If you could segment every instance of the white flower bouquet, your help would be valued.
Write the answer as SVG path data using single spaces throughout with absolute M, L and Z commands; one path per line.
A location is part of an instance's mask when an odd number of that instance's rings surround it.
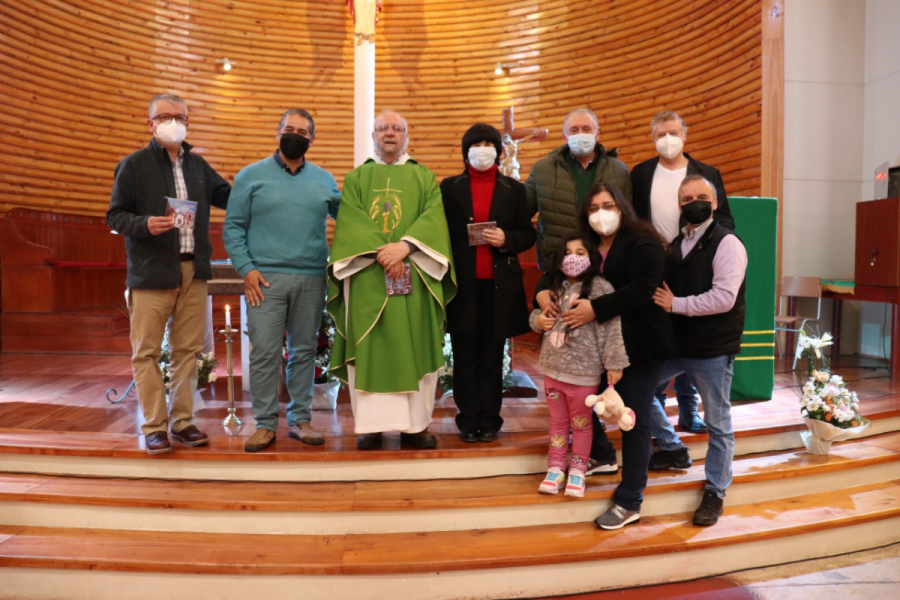
M 833 344 L 833 338 L 830 333 L 823 334 L 821 338 L 807 336 L 804 331 L 800 331 L 796 352 L 796 359 L 805 358 L 807 363 L 807 373 L 811 374 L 816 368 L 818 360 L 822 360 L 823 368 L 828 368 L 828 358 L 822 353 L 822 349 Z
M 859 401 L 856 393 L 849 390 L 841 377 L 824 370 L 813 370 L 808 381 L 802 388 L 801 405 L 801 414 L 805 420 L 809 431 L 800 434 L 804 445 L 811 454 L 828 454 L 832 442 L 850 439 L 860 434 L 869 424 L 869 420 L 859 413 Z

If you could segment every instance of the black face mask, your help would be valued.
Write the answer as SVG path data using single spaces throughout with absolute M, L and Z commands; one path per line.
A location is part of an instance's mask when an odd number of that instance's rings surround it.
M 681 206 L 681 212 L 687 222 L 693 225 L 699 225 L 709 219 L 712 214 L 712 203 L 707 201 L 696 200 Z
M 284 157 L 290 160 L 296 160 L 302 158 L 309 149 L 310 140 L 296 133 L 283 133 L 280 138 L 279 148 Z

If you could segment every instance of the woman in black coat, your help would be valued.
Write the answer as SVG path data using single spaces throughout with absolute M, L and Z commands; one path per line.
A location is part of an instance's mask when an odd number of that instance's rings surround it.
M 463 442 L 494 441 L 504 421 L 501 417 L 503 354 L 506 339 L 529 331 L 528 319 L 529 313 L 523 282 L 523 274 L 517 255 L 534 245 L 536 236 L 528 211 L 524 184 L 499 173 L 498 168 L 502 147 L 500 133 L 490 125 L 480 123 L 471 127 L 462 138 L 462 152 L 466 168 L 462 174 L 444 179 L 440 185 L 452 248 L 458 288 L 458 294 L 447 306 L 448 329 L 454 354 L 453 396 L 459 410 L 456 421 Z M 470 224 L 496 222 L 496 228 L 483 229 L 484 245 L 470 245 Z
M 616 291 L 592 300 L 576 300 L 571 310 L 562 315 L 562 319 L 569 327 L 578 327 L 593 320 L 605 322 L 617 316 L 621 317 L 623 337 L 630 364 L 615 387 L 625 404 L 637 415 L 634 429 L 622 433 L 622 480 L 613 495 L 613 502 L 608 511 L 596 519 L 597 525 L 605 529 L 616 529 L 639 519 L 643 491 L 646 487 L 651 453 L 650 412 L 663 361 L 676 355 L 677 349 L 669 316 L 653 302 L 653 293 L 661 285 L 666 258 L 663 241 L 650 223 L 639 218 L 619 190 L 611 184 L 597 184 L 588 193 L 579 216 L 579 225 L 584 233 L 594 235 L 604 259 L 602 273 Z M 605 433 L 604 427 L 594 415 L 593 441 L 588 475 L 598 473 L 612 474 L 617 471 L 616 453 Z M 554 301 L 549 290 L 549 275 L 544 275 L 537 285 L 536 301 L 546 312 L 555 313 Z M 605 375 L 599 389 L 606 389 Z

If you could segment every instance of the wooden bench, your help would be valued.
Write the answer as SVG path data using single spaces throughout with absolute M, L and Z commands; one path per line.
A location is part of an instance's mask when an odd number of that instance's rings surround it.
M 126 269 L 124 245 L 121 238 L 111 234 L 104 218 L 53 213 L 24 209 L 12 209 L 0 222 L 0 282 L 2 286 L 2 309 L 4 313 L 52 313 L 65 311 L 115 308 L 124 304 L 124 284 Z

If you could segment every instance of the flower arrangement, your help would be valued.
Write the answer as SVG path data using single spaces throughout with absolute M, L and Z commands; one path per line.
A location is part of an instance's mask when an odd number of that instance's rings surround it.
M 198 374 L 198 379 L 197 384 L 200 386 L 215 382 L 218 379 L 214 369 L 218 366 L 218 362 L 215 357 L 215 353 L 211 351 L 207 353 L 202 353 L 197 360 Z M 171 351 L 168 340 L 169 332 L 167 326 L 162 343 L 162 351 L 159 364 L 161 370 L 166 391 L 168 392 L 170 388 L 170 373 Z
M 828 358 L 822 353 L 822 349 L 833 344 L 833 337 L 827 332 L 819 338 L 808 336 L 802 331 L 800 331 L 796 352 L 796 359 L 805 358 L 807 365 L 807 372 L 809 376 L 816 369 L 817 361 L 821 360 L 824 368 L 827 369 L 828 365 Z
M 869 423 L 869 421 L 859 413 L 859 403 L 857 394 L 848 389 L 841 376 L 832 374 L 825 370 L 813 370 L 808 382 L 802 387 L 801 408 L 801 415 L 805 418 L 825 422 L 841 429 L 848 429 Z
M 453 351 L 449 334 L 445 334 L 443 346 L 443 352 L 445 363 L 438 371 L 438 384 L 440 388 L 446 392 L 453 389 Z M 512 367 L 512 346 L 511 341 L 507 339 L 504 346 L 503 375 L 503 389 L 506 390 L 510 388 L 514 381 Z
M 336 332 L 334 322 L 327 310 L 324 310 L 322 319 L 318 333 L 317 347 L 315 363 L 315 383 L 331 383 L 337 380 L 329 371 L 335 333 Z

